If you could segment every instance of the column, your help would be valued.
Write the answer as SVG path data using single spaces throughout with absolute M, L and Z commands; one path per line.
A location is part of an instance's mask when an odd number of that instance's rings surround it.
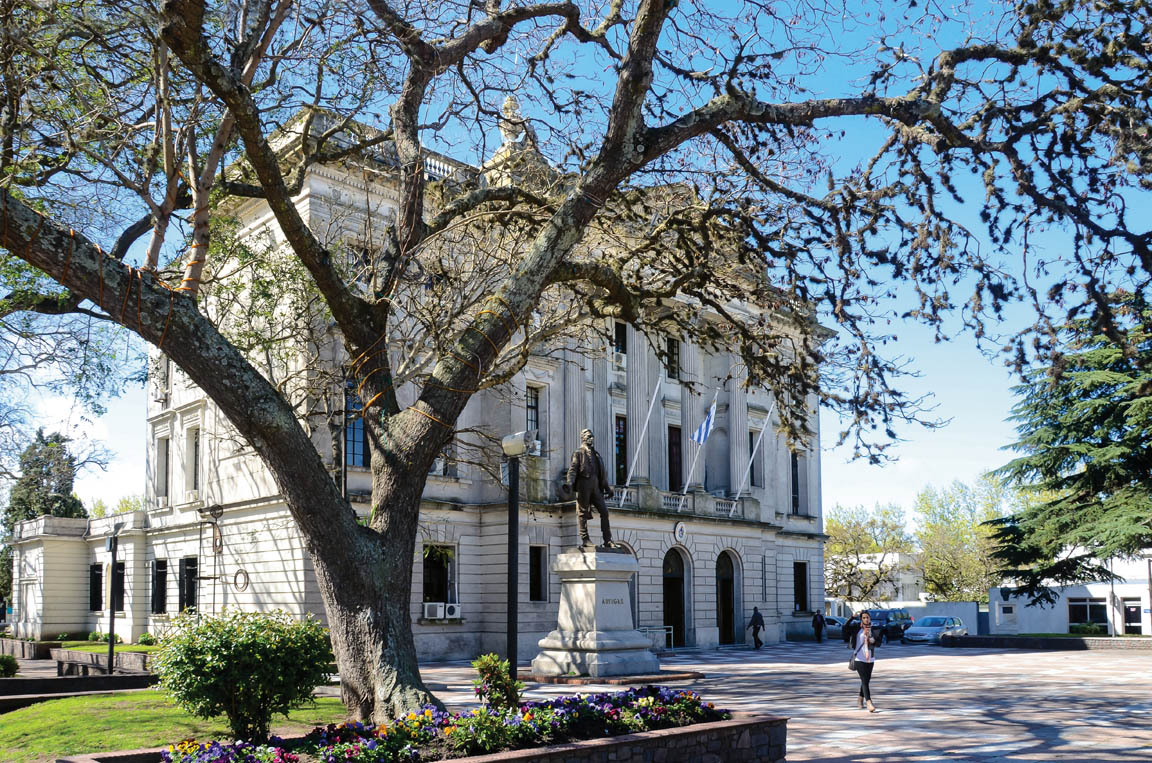
M 596 431 L 588 417 L 586 409 L 585 371 L 581 364 L 585 360 L 571 350 L 566 350 L 563 371 L 563 408 L 564 414 L 562 452 L 560 460 L 567 469 L 568 460 L 573 452 L 580 447 L 579 434 L 583 428 L 591 428 L 601 439 L 597 444 L 602 454 L 607 443 L 603 439 L 608 432 Z
M 692 388 L 690 392 L 688 385 L 682 385 L 681 394 L 682 418 L 682 444 L 684 456 L 685 481 L 690 491 L 703 490 L 704 467 L 701 446 L 690 438 L 703 420 L 711 400 L 711 392 L 705 385 L 700 347 L 696 343 L 685 341 L 681 349 L 681 372 L 683 380 L 692 382 Z M 695 471 L 688 473 L 695 461 Z
M 733 495 L 740 489 L 743 478 L 748 466 L 749 456 L 747 404 L 747 394 L 745 386 L 746 370 L 737 358 L 733 356 L 733 376 L 728 382 L 728 407 L 727 412 L 730 453 L 730 464 L 731 484 L 728 492 Z
M 654 389 L 649 367 L 659 360 L 652 357 L 643 334 L 629 324 L 627 344 L 627 408 L 628 470 L 632 475 L 631 485 L 651 485 L 649 466 L 650 439 L 646 436 L 641 443 L 642 429 Z
M 596 447 L 603 459 L 605 468 L 612 474 L 612 455 L 614 447 L 614 437 L 611 402 L 609 393 L 608 370 L 608 359 L 601 353 L 592 362 L 593 389 L 592 400 L 593 409 L 590 416 L 593 431 L 596 438 Z

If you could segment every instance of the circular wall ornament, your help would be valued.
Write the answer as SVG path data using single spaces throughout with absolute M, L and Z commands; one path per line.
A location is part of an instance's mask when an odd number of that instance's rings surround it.
M 686 524 L 682 521 L 678 521 L 674 527 L 673 535 L 675 540 L 680 543 L 686 542 L 687 532 Z
M 243 569 L 239 569 L 235 572 L 233 583 L 235 589 L 239 592 L 246 590 L 250 582 L 248 573 Z

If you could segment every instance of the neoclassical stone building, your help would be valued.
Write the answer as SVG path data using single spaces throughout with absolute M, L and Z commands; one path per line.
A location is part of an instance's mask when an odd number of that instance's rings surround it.
M 536 429 L 539 453 L 523 459 L 519 568 L 519 655 L 531 659 L 538 640 L 555 627 L 560 583 L 550 573 L 550 560 L 577 541 L 575 506 L 560 495 L 561 476 L 585 426 L 594 430 L 606 467 L 619 484 L 610 503 L 615 538 L 636 556 L 641 569 L 630 587 L 636 623 L 660 644 L 706 647 L 750 641 L 746 623 L 756 605 L 767 620 L 766 641 L 782 640 L 789 632 L 807 632 L 812 612 L 823 608 L 823 547 L 818 430 L 804 453 L 793 454 L 773 429 L 774 405 L 768 392 L 744 387 L 738 356 L 712 353 L 666 338 L 659 354 L 631 325 L 602 326 L 611 343 L 601 349 L 564 349 L 531 359 L 508 385 L 475 395 L 457 425 L 462 432 L 481 429 L 497 434 Z M 166 630 L 174 614 L 188 606 L 206 614 L 228 607 L 324 613 L 307 552 L 269 474 L 252 451 L 236 438 L 217 408 L 179 371 L 159 357 L 154 361 L 147 409 L 148 465 L 144 479 L 145 511 L 94 520 L 42 518 L 18 525 L 14 540 L 15 634 L 52 638 L 60 631 L 107 630 L 110 606 L 125 640 Z M 463 658 L 503 649 L 506 641 L 507 489 L 497 477 L 500 462 L 455 459 L 451 448 L 427 477 L 418 543 L 412 550 L 413 578 L 411 609 L 418 650 L 423 658 Z M 352 218 L 388 214 L 392 199 L 387 173 L 313 165 L 297 202 L 315 229 L 330 224 L 337 209 Z M 370 485 L 362 423 L 348 416 L 337 448 L 329 429 L 316 426 L 314 439 L 358 512 L 367 514 Z M 264 202 L 249 201 L 236 209 L 243 236 L 279 237 Z M 702 449 L 691 437 L 716 397 L 715 425 Z M 427 171 L 443 174 L 470 169 L 445 157 L 432 156 Z M 104 539 L 114 531 L 120 541 L 114 566 Z M 494 158 L 515 150 L 513 134 Z M 768 427 L 754 457 L 751 450 Z

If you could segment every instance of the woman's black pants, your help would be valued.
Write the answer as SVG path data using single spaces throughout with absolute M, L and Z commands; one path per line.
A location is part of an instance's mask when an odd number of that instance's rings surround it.
M 874 663 L 869 662 L 857 661 L 856 668 L 860 676 L 861 684 L 859 696 L 867 701 L 871 701 L 869 688 L 869 684 L 873 671 Z

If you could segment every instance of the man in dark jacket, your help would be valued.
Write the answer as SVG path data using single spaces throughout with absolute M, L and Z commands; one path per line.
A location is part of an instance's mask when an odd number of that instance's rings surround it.
M 565 477 L 564 487 L 574 490 L 577 499 L 579 536 L 581 545 L 587 547 L 593 546 L 587 527 L 587 521 L 591 517 L 593 507 L 599 513 L 604 546 L 613 547 L 608 512 L 603 495 L 611 489 L 601 457 L 595 449 L 593 433 L 588 428 L 581 431 L 581 447 L 575 451 Z
M 764 621 L 762 616 L 757 607 L 754 606 L 752 615 L 748 626 L 752 631 L 754 642 L 754 648 L 758 650 L 762 647 L 762 642 L 758 635 L 760 630 L 764 627 Z
M 811 623 L 815 633 L 815 637 L 818 643 L 822 643 L 822 635 L 825 627 L 826 621 L 824 616 L 821 612 L 817 611 L 814 615 Z

